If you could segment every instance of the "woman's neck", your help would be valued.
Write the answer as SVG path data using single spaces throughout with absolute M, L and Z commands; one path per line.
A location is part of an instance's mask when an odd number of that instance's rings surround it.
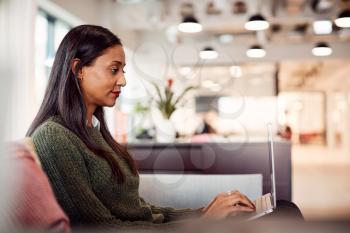
M 87 125 L 88 127 L 92 127 L 92 118 L 94 113 L 96 109 L 96 106 L 94 105 L 87 105 L 87 115 L 86 117 L 87 121 Z

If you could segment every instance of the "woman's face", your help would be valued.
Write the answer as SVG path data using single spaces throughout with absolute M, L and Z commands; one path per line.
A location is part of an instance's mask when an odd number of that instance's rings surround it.
M 115 45 L 115 46 L 108 48 L 101 56 L 97 57 L 92 65 L 83 67 L 81 73 L 80 81 L 80 85 L 82 90 L 84 99 L 88 107 L 89 106 L 106 106 L 110 107 L 115 105 L 116 100 L 119 96 L 121 92 L 121 87 L 123 87 L 127 84 L 124 76 L 125 56 L 123 48 L 121 45 Z

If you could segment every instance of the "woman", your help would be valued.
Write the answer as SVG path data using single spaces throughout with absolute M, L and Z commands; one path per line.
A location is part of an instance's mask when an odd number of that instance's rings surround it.
M 153 206 L 143 200 L 138 194 L 139 176 L 133 159 L 124 148 L 114 141 L 106 126 L 103 110 L 104 106 L 113 107 L 121 92 L 121 88 L 126 85 L 123 69 L 125 65 L 125 56 L 120 39 L 108 30 L 99 26 L 83 25 L 72 29 L 64 38 L 58 49 L 52 69 L 48 85 L 42 105 L 27 134 L 32 137 L 43 167 L 49 178 L 58 201 L 70 219 L 73 227 L 79 225 L 105 225 L 113 227 L 133 226 L 144 227 L 159 227 L 169 225 L 175 221 L 200 216 L 216 218 L 223 218 L 241 211 L 249 212 L 254 210 L 254 206 L 248 198 L 238 192 L 234 192 L 227 194 L 219 194 L 206 208 L 194 209 L 177 209 Z

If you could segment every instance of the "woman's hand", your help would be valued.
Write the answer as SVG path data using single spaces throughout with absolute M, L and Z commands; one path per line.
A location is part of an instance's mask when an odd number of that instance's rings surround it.
M 239 212 L 251 212 L 255 210 L 255 206 L 254 205 L 246 196 L 242 194 L 238 191 L 231 191 L 227 192 L 224 192 L 217 195 L 209 204 L 209 205 L 202 210 L 203 214 L 202 217 L 208 217 L 218 219 L 224 218 L 228 216 L 229 215 L 235 215 Z

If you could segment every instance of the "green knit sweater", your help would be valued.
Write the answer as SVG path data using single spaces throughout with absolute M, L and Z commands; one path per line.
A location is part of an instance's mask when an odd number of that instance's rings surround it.
M 157 207 L 148 203 L 139 196 L 139 176 L 132 173 L 130 168 L 124 159 L 116 154 L 106 142 L 97 128 L 88 128 L 89 134 L 96 143 L 113 154 L 126 178 L 125 182 L 121 184 L 117 183 L 112 175 L 112 171 L 108 163 L 102 158 L 96 155 L 88 149 L 84 143 L 71 131 L 63 126 L 61 118 L 55 116 L 50 118 L 35 130 L 32 137 L 37 153 L 41 161 L 44 170 L 48 176 L 57 199 L 59 203 L 69 217 L 73 227 L 76 226 L 87 225 L 104 226 L 116 228 L 157 228 L 163 230 L 168 227 L 173 227 L 190 218 L 200 216 L 201 209 L 176 209 L 168 207 Z

